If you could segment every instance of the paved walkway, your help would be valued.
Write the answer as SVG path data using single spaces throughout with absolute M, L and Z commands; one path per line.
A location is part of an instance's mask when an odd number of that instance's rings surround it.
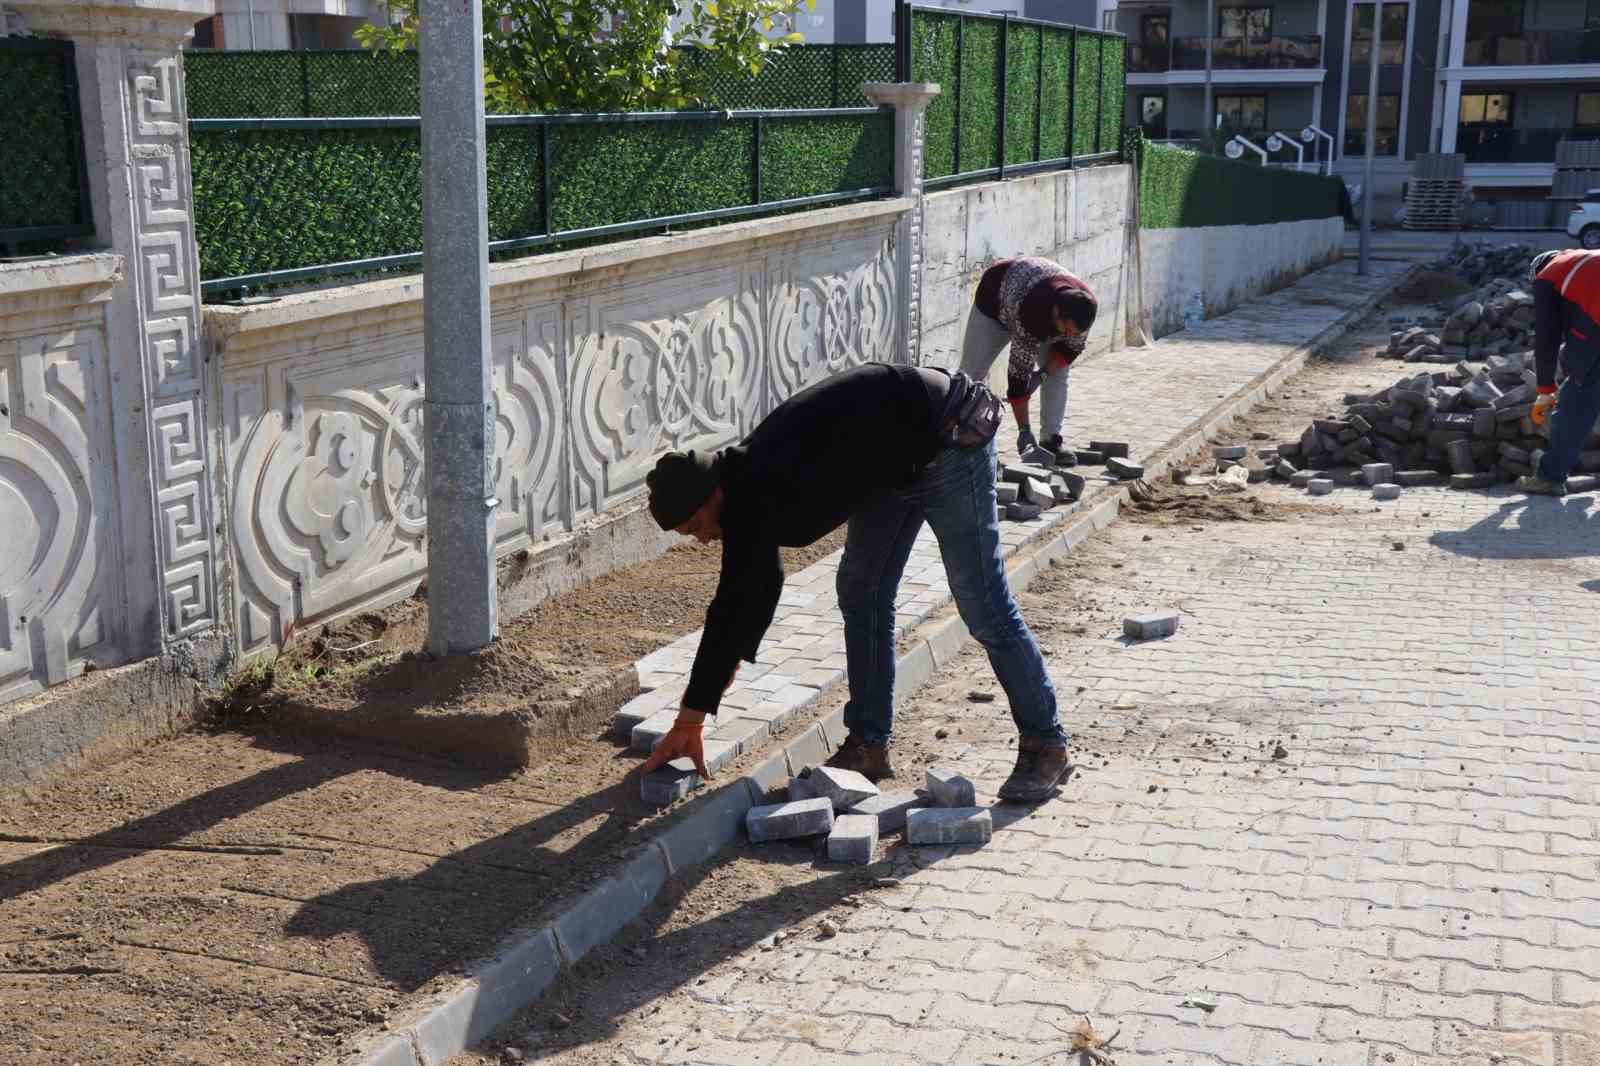
M 1075 553 L 1071 568 L 1041 577 L 1028 612 L 1050 632 L 1045 651 L 1085 757 L 1061 798 L 998 823 L 990 846 L 896 852 L 902 885 L 832 911 L 844 926 L 838 938 L 748 947 L 627 1015 L 609 1046 L 626 1062 L 777 1064 L 1078 1064 L 1065 1035 L 1086 1012 L 1109 1034 L 1119 1066 L 1492 1066 L 1594 1066 L 1600 1058 L 1600 686 L 1600 502 L 1416 489 L 1380 509 L 1354 489 L 1318 501 L 1269 485 L 1264 499 L 1310 505 L 1297 522 L 1207 522 L 1202 531 L 1120 522 Z M 899 731 L 912 736 L 984 714 L 962 698 L 982 662 L 970 652 L 944 675 Z M 1003 727 L 974 742 L 946 741 L 947 758 L 985 786 L 1001 781 L 1013 758 Z M 1160 603 L 1180 606 L 1183 625 L 1172 639 L 1127 645 L 1114 624 L 1123 611 Z M 751 848 L 740 863 L 778 862 Z M 1088 632 L 1070 637 L 1067 622 L 1088 622 Z M 581 1060 L 554 1052 L 552 1066 Z
M 1129 441 L 1135 459 L 1155 453 L 1192 429 L 1197 418 L 1393 283 L 1410 264 L 1378 261 L 1369 277 L 1359 277 L 1348 260 L 1198 327 L 1162 340 L 1149 349 L 1132 349 L 1095 356 L 1073 371 L 1065 436 L 1083 448 L 1091 439 Z M 735 740 L 778 727 L 825 688 L 843 679 L 844 661 L 842 626 L 834 588 L 838 553 L 790 577 L 756 664 L 745 664 L 723 699 L 719 725 L 708 737 L 708 756 L 726 756 Z M 642 722 L 635 746 L 648 750 L 650 737 L 664 734 L 674 717 L 701 637 L 695 630 L 637 663 L 645 693 L 625 706 L 618 715 L 617 730 L 626 735 Z M 932 615 L 951 600 L 935 538 L 925 526 L 908 561 L 896 609 L 901 632 Z M 1007 555 L 1061 523 L 1072 509 L 1056 508 L 1034 521 L 1001 525 Z M 1073 508 L 1090 508 L 1113 488 L 1102 476 Z M 1015 461 L 1015 433 L 1009 426 L 1001 434 L 1002 456 Z

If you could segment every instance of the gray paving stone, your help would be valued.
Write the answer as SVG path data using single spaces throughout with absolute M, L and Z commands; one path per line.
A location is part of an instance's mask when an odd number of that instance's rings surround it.
M 1144 476 L 1144 469 L 1143 465 L 1124 458 L 1112 457 L 1107 459 L 1106 466 L 1108 472 L 1123 480 L 1133 480 Z
M 817 798 L 819 794 L 815 784 L 808 775 L 804 776 L 796 776 L 791 779 L 787 787 L 787 798 L 789 802 L 797 802 Z
M 928 797 L 916 791 L 906 790 L 877 795 L 863 800 L 850 809 L 849 813 L 856 815 L 870 815 L 878 820 L 879 835 L 904 828 L 909 810 L 928 804 Z
M 1014 503 L 1007 506 L 1006 511 L 1006 517 L 1013 521 L 1029 521 L 1039 518 L 1042 513 L 1042 508 L 1034 504 L 1022 503 Z
M 926 787 L 936 806 L 944 808 L 968 808 L 976 805 L 976 794 L 973 782 L 952 768 L 935 766 L 928 769 L 926 773 Z
M 1108 459 L 1117 458 L 1127 459 L 1131 454 L 1129 443 L 1120 441 L 1104 441 L 1090 440 L 1089 445 L 1089 450 L 1099 452 Z
M 1391 500 L 1398 499 L 1402 493 L 1402 486 L 1392 483 L 1379 483 L 1372 486 L 1372 498 L 1376 500 Z
M 855 814 L 844 814 L 837 817 L 827 839 L 827 853 L 829 861 L 861 865 L 870 864 L 873 860 L 879 836 L 879 823 L 877 817 Z
M 968 807 L 964 808 L 915 808 L 908 812 L 907 827 L 907 842 L 913 845 L 938 845 L 942 844 L 973 845 L 985 843 L 991 839 L 993 826 L 991 812 L 985 808 Z
M 1219 445 L 1212 448 L 1212 454 L 1215 459 L 1222 460 L 1239 460 L 1245 458 L 1248 453 L 1248 445 Z
M 1012 483 L 1001 483 L 996 486 L 997 503 L 1003 507 L 1019 501 L 1019 485 Z
M 640 789 L 642 801 L 651 807 L 664 808 L 684 798 L 691 790 L 700 786 L 702 781 L 689 758 L 680 758 L 669 762 L 660 768 L 641 776 Z
M 744 822 L 751 842 L 762 842 L 823 834 L 830 831 L 834 823 L 834 805 L 825 797 L 819 796 L 812 799 L 786 803 L 753 807 L 746 814 Z
M 1396 471 L 1394 475 L 1394 483 L 1406 487 L 1413 487 L 1442 484 L 1445 479 L 1443 475 L 1437 471 L 1429 469 Z
M 1134 639 L 1143 640 L 1156 639 L 1170 636 L 1177 633 L 1180 615 L 1176 612 L 1159 612 L 1124 618 L 1123 631 L 1125 636 Z
M 1297 470 L 1290 475 L 1290 482 L 1293 487 L 1302 489 L 1309 488 L 1310 482 L 1318 477 L 1318 472 L 1306 469 L 1304 470 Z
M 1392 464 L 1386 463 L 1369 463 L 1361 467 L 1362 476 L 1365 483 L 1369 486 L 1375 486 L 1391 482 L 1393 478 L 1394 468 Z
M 879 788 L 857 771 L 820 766 L 812 770 L 810 777 L 819 795 L 830 800 L 837 811 L 847 810 L 863 800 L 880 793 Z
M 1306 489 L 1310 495 L 1330 495 L 1335 485 L 1334 479 L 1324 478 L 1313 478 L 1307 480 Z

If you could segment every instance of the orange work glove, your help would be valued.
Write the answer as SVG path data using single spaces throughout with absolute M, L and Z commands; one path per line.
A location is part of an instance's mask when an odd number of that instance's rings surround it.
M 1541 392 L 1537 397 L 1530 415 L 1531 420 L 1536 426 L 1543 427 L 1558 405 L 1558 397 L 1555 391 L 1550 392 Z
M 704 779 L 710 779 L 711 775 L 705 765 L 703 749 L 703 721 L 691 721 L 681 715 L 642 766 L 642 773 L 648 773 L 673 760 L 682 757 L 690 757 L 697 773 Z

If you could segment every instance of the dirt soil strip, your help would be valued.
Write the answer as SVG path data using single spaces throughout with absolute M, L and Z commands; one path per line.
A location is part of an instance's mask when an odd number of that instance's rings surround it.
M 413 1062 L 421 1044 L 434 1064 L 485 1032 L 546 986 L 557 964 L 568 964 L 648 905 L 664 878 L 708 857 L 735 829 L 750 786 L 710 790 L 662 816 L 642 809 L 631 772 L 636 763 L 604 729 L 558 741 L 538 767 L 474 766 L 392 746 L 342 743 L 266 728 L 263 714 L 235 718 L 256 731 L 191 734 L 153 747 L 122 763 L 0 810 L 0 971 L 0 1064 L 92 1060 L 119 1066 L 137 1063 L 312 1062 L 385 1038 L 379 1022 L 407 1032 L 389 1062 Z M 907 691 L 951 651 L 954 626 L 912 649 L 901 675 Z M 1072 530 L 1047 533 L 1059 551 L 1112 519 L 1118 503 L 1114 494 L 1075 515 Z M 781 755 L 762 764 L 748 756 L 723 774 L 736 785 L 748 772 L 763 790 L 788 772 Z M 329 633 L 327 659 L 356 670 L 368 632 Z M 1258 379 L 1220 406 L 1200 431 L 1250 404 L 1271 382 Z M 587 645 L 562 618 L 546 616 L 547 640 L 567 642 L 575 664 Z M 778 741 L 804 740 L 810 762 L 821 756 L 822 736 L 801 717 Z M 627 633 L 653 628 L 673 637 L 676 614 L 628 616 Z M 479 965 L 515 929 L 536 930 L 495 961 Z M 706 593 L 675 587 L 676 607 L 704 604 Z M 1037 554 L 1013 569 L 1024 585 L 1042 566 Z M 420 672 L 443 687 L 460 681 L 443 670 Z M 553 950 L 552 918 L 564 931 L 565 956 Z M 328 670 L 317 664 L 302 672 L 308 689 Z M 631 863 L 636 877 L 601 878 Z M 596 605 L 598 623 L 624 616 Z M 1292 355 L 1278 365 L 1292 373 L 1304 355 Z

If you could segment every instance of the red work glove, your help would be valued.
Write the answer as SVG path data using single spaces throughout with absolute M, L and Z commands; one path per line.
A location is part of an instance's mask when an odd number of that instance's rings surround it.
M 1558 402 L 1557 392 L 1552 387 L 1548 392 L 1541 388 L 1530 415 L 1531 420 L 1536 426 L 1543 427 L 1550 416 L 1556 409 Z
M 682 757 L 690 757 L 697 773 L 704 779 L 710 779 L 711 775 L 705 764 L 703 750 L 703 716 L 696 716 L 697 720 L 692 720 L 681 714 L 672 727 L 643 765 L 642 772 L 648 773 L 673 760 Z

